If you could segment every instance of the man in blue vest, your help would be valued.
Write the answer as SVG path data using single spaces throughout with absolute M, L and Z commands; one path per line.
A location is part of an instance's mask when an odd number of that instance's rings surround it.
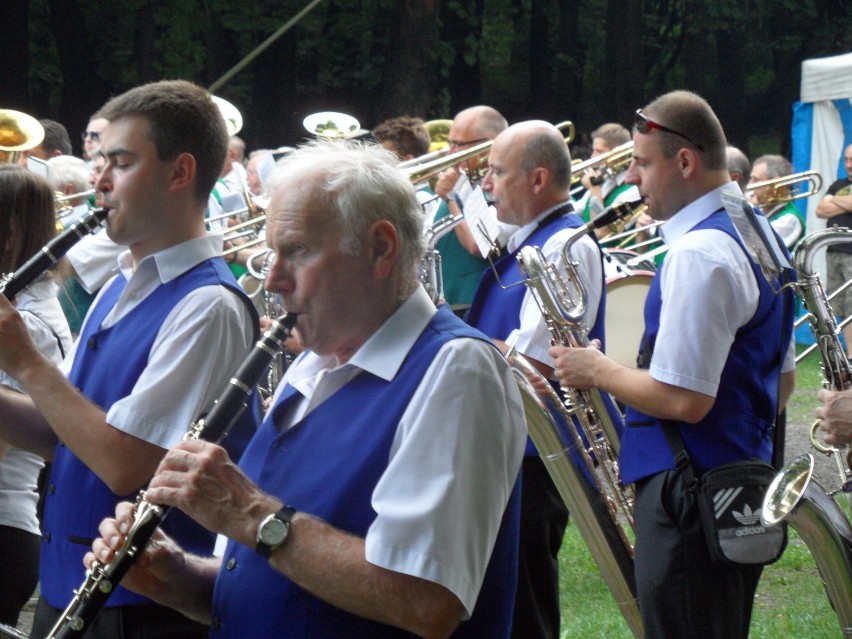
M 794 299 L 789 289 L 777 293 L 748 256 L 722 204 L 722 191 L 742 192 L 730 178 L 726 165 L 724 131 L 705 100 L 690 92 L 678 91 L 664 95 L 636 113 L 633 158 L 626 181 L 637 185 L 652 218 L 665 222 L 661 232 L 670 249 L 653 282 L 645 304 L 645 331 L 638 370 L 620 366 L 593 347 L 578 349 L 551 348 L 559 381 L 578 388 L 596 387 L 609 392 L 628 407 L 620 460 L 622 482 L 636 484 L 635 522 L 636 526 L 635 569 L 640 610 L 646 637 L 747 637 L 754 593 L 761 573 L 761 566 L 719 566 L 710 559 L 694 494 L 674 466 L 673 454 L 664 434 L 663 422 L 676 425 L 697 473 L 730 462 L 756 457 L 769 462 L 773 451 L 773 422 L 791 393 L 795 378 L 792 333 Z
M 293 152 L 270 173 L 269 239 L 277 257 L 265 285 L 282 296 L 285 308 L 298 315 L 297 327 L 307 350 L 288 369 L 266 419 L 236 468 L 216 445 L 185 441 L 168 454 L 146 492 L 151 501 L 175 506 L 230 540 L 220 560 L 190 557 L 161 533 L 123 582 L 211 626 L 211 637 L 373 638 L 422 636 L 508 638 L 517 559 L 518 475 L 525 437 L 523 410 L 514 378 L 500 353 L 483 335 L 464 324 L 445 305 L 436 310 L 417 276 L 423 252 L 422 213 L 412 185 L 397 168 L 397 157 L 379 146 L 319 139 Z M 90 559 L 108 557 L 121 541 L 131 505 L 125 504 L 116 519 L 104 520 Z
M 97 525 L 122 500 L 132 496 L 147 483 L 167 449 L 175 444 L 202 412 L 208 410 L 255 338 L 258 317 L 221 258 L 221 237 L 207 235 L 204 225 L 204 206 L 226 155 L 227 135 L 222 117 L 204 89 L 184 81 L 145 84 L 110 100 L 98 114 L 108 121 L 101 138 L 100 153 L 107 162 L 95 186 L 109 212 L 106 231 L 114 242 L 129 247 L 118 259 L 118 275 L 105 284 L 83 323 L 80 337 L 59 369 L 36 352 L 10 302 L 0 297 L 0 367 L 18 380 L 28 395 L 0 392 L 0 431 L 4 439 L 53 461 L 44 496 L 39 602 L 32 636 L 44 637 L 84 579 L 83 555 L 97 534 Z M 87 637 L 204 637 L 207 628 L 120 587 L 114 591 Z M 183 515 L 166 525 L 195 552 L 211 555 L 215 537 Z
M 489 336 L 505 350 L 507 342 L 514 341 L 517 351 L 527 358 L 546 378 L 551 376 L 548 353 L 550 335 L 532 293 L 523 284 L 517 261 L 518 251 L 525 246 L 539 246 L 547 262 L 557 266 L 564 276 L 562 248 L 566 240 L 583 222 L 579 215 L 573 213 L 570 201 L 571 163 L 570 154 L 559 130 L 548 122 L 528 121 L 512 125 L 495 138 L 489 154 L 489 168 L 481 186 L 491 195 L 500 221 L 520 228 L 509 239 L 506 253 L 491 268 L 484 271 L 466 319 L 469 323 Z M 568 510 L 530 440 L 522 469 L 522 505 L 518 595 L 515 603 L 513 637 L 531 639 L 559 636 L 560 616 L 558 593 L 558 553 L 568 521 Z M 584 319 L 594 338 L 603 338 L 602 306 L 603 282 L 601 255 L 595 239 L 584 237 L 572 245 L 572 257 L 579 263 L 578 272 L 586 290 L 587 313 Z

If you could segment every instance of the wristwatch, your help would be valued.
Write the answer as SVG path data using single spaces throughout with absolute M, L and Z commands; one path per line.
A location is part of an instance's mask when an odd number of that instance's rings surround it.
M 290 507 L 285 506 L 277 512 L 269 515 L 262 520 L 258 528 L 256 539 L 256 552 L 265 558 L 269 558 L 272 552 L 284 544 L 289 536 L 291 521 L 296 511 Z

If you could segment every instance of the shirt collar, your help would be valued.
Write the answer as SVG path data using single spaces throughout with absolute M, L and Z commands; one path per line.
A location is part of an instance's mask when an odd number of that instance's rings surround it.
M 347 362 L 336 368 L 355 367 L 388 381 L 394 378 L 415 342 L 437 311 L 422 285 L 418 285 L 415 291 L 400 307 L 355 353 Z M 288 373 L 288 383 L 298 388 L 301 380 L 317 375 L 322 370 L 335 370 L 333 355 L 321 356 L 308 351 L 299 361 L 295 362 Z
M 118 258 L 118 266 L 125 278 L 129 281 L 133 274 L 140 269 L 154 269 L 162 283 L 166 283 L 176 278 L 207 259 L 221 255 L 223 242 L 221 234 L 209 233 L 204 236 L 192 239 L 167 248 L 145 257 L 134 270 L 132 256 L 129 250 L 123 251 Z
M 660 227 L 660 232 L 666 244 L 673 244 L 695 226 L 709 217 L 723 206 L 721 195 L 723 191 L 733 192 L 741 195 L 742 191 L 736 182 L 731 181 L 712 190 L 693 201 L 681 209 Z
M 570 202 L 570 200 L 566 200 L 555 205 L 541 212 L 531 221 L 516 231 L 509 239 L 507 246 L 507 250 L 511 253 L 515 251 L 536 229 L 541 221 L 554 211 Z

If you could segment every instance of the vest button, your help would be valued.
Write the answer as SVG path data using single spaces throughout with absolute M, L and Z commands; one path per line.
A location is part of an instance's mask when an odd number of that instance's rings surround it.
M 44 541 L 49 543 L 51 540 L 51 534 L 48 532 L 44 532 L 43 537 Z
M 228 560 L 226 564 L 226 568 L 227 570 L 231 570 L 235 568 L 237 564 L 237 563 L 236 559 L 232 557 Z
M 91 350 L 95 350 L 97 347 L 97 342 L 95 338 L 90 338 L 87 342 L 87 347 Z
M 56 485 L 54 484 L 50 484 L 48 487 L 48 494 L 54 494 L 56 491 Z

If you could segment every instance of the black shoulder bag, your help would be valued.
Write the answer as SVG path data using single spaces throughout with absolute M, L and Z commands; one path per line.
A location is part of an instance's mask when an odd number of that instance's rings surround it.
M 786 524 L 769 527 L 762 526 L 760 517 L 764 496 L 776 473 L 772 466 L 761 460 L 755 459 L 733 462 L 707 470 L 697 477 L 679 432 L 674 423 L 663 421 L 663 429 L 674 456 L 676 469 L 682 474 L 688 488 L 695 494 L 710 555 L 714 562 L 721 565 L 764 565 L 773 563 L 780 558 L 787 544 Z

